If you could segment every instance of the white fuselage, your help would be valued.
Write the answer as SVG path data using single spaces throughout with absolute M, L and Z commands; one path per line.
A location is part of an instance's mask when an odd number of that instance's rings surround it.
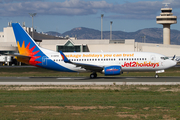
M 121 66 L 123 72 L 126 71 L 155 71 L 167 69 L 176 65 L 176 62 L 172 60 L 168 59 L 163 55 L 155 53 L 145 52 L 72 52 L 70 53 L 64 53 L 69 60 L 73 62 L 87 64 L 89 64 L 104 67 L 110 66 L 117 65 Z M 60 54 L 61 53 L 51 51 L 50 53 L 49 49 L 47 52 L 44 52 L 49 58 L 58 64 L 64 67 L 77 72 L 90 72 L 85 69 L 80 67 L 75 67 L 77 66 L 72 64 L 66 63 L 64 62 Z M 46 51 L 44 48 L 43 51 Z

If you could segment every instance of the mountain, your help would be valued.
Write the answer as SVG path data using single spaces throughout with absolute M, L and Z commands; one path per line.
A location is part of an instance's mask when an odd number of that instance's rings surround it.
M 135 39 L 136 42 L 144 42 L 144 41 L 148 43 L 163 43 L 163 29 L 161 28 L 145 28 L 147 29 L 142 29 L 134 32 L 130 32 L 116 31 L 112 31 L 112 39 Z M 60 33 L 49 31 L 51 32 L 45 32 L 52 35 L 64 36 L 77 37 L 77 39 L 100 39 L 101 37 L 101 31 L 93 29 L 82 27 L 78 27 L 66 32 L 61 34 Z M 171 30 L 171 44 L 180 44 L 180 31 L 176 30 Z M 108 31 L 103 31 L 103 39 L 109 39 L 110 37 L 110 32 Z M 145 35 L 145 39 L 144 37 Z
M 76 37 L 75 36 L 79 39 L 100 39 L 101 35 L 101 32 L 98 30 L 88 28 L 82 27 L 77 27 L 79 28 L 75 28 L 62 34 L 64 36 L 68 35 L 72 37 Z

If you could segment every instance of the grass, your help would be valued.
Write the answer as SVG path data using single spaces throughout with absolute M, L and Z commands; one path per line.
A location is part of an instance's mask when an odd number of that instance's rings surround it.
M 94 119 L 103 120 L 116 120 L 122 119 L 126 120 L 137 119 L 145 119 L 149 120 L 164 119 L 175 119 L 180 120 L 180 85 L 156 86 L 138 85 L 122 85 L 100 86 L 95 86 L 95 90 L 92 86 L 12 86 L 1 85 L 0 88 L 0 120 L 9 120 L 13 119 L 22 120 L 45 120 L 56 120 L 63 119 L 72 120 L 83 119 L 90 120 Z M 90 73 L 67 73 L 59 72 L 38 68 L 0 68 L 0 76 L 38 76 L 36 77 L 62 76 L 60 77 L 67 76 L 78 77 L 83 76 L 88 77 Z M 180 76 L 180 68 L 170 68 L 164 73 L 160 74 L 160 76 Z M 131 73 L 126 73 L 120 76 L 154 76 L 155 72 L 133 72 Z M 23 87 L 28 88 L 36 87 L 39 88 L 34 90 L 28 89 L 22 89 Z M 103 76 L 105 75 L 99 74 L 97 76 Z M 62 89 L 65 87 L 69 87 L 70 88 Z M 56 89 L 51 87 L 57 87 Z M 88 87 L 90 89 L 84 89 Z M 41 88 L 45 87 L 45 89 Z
M 72 120 L 83 119 L 90 120 L 94 119 L 103 120 L 108 120 L 112 119 L 114 120 L 125 119 L 123 120 L 132 119 L 145 119 L 149 120 L 156 119 L 180 119 L 179 110 L 180 112 L 180 86 L 177 85 L 173 86 L 136 86 L 133 85 L 129 86 L 115 86 L 115 89 L 99 89 L 101 90 L 93 89 L 69 89 L 65 90 L 63 89 L 27 90 L 29 91 L 19 90 L 6 90 L 0 89 L 0 97 L 1 95 L 0 104 L 0 120 L 15 119 L 39 119 L 63 119 Z M 22 87 L 20 86 L 6 86 L 10 88 L 13 87 Z
M 70 73 L 54 71 L 41 68 L 31 67 L 33 68 L 29 67 L 25 68 L 24 67 L 20 68 L 13 67 L 11 68 L 0 68 L 0 76 L 25 76 L 42 77 L 68 77 L 66 76 L 71 77 L 89 77 L 90 73 Z M 163 76 L 180 76 L 180 67 L 175 67 L 165 70 L 165 73 L 161 73 L 158 75 Z M 124 72 L 125 73 L 119 76 L 123 76 L 121 77 L 126 76 L 154 76 L 155 74 L 155 72 L 128 72 L 130 73 Z M 99 78 L 101 76 L 105 76 L 102 74 L 98 73 Z

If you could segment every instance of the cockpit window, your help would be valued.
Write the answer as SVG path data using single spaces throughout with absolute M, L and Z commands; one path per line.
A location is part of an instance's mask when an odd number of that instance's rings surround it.
M 162 57 L 160 58 L 164 60 L 169 59 L 168 57 Z

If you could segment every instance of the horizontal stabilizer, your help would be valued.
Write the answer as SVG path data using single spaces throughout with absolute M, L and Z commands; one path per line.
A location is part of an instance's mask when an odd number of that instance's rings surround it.
M 6 54 L 5 55 L 17 57 L 26 58 L 31 58 L 31 56 L 21 55 L 19 53 L 9 54 L 8 53 Z

